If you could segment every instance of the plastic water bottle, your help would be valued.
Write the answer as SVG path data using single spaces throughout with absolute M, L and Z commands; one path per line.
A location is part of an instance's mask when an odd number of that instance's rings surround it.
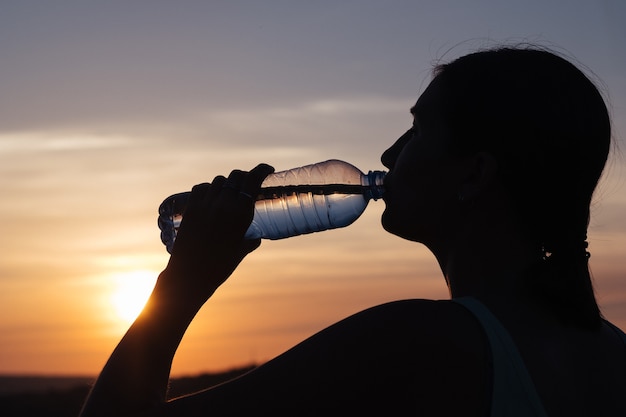
M 371 199 L 377 200 L 382 196 L 385 171 L 370 171 L 366 174 L 347 162 L 336 160 L 329 160 L 318 163 L 271 174 L 263 181 L 260 192 L 256 199 L 253 221 L 245 235 L 246 239 L 263 238 L 272 240 L 347 226 L 354 222 L 363 212 Z M 158 223 L 161 233 L 161 239 L 170 254 L 191 192 L 184 192 L 167 197 L 160 206 Z

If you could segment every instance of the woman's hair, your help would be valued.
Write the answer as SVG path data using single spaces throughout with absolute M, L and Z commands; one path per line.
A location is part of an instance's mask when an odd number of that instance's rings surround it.
M 594 295 L 589 269 L 586 237 L 591 199 L 607 159 L 611 140 L 610 118 L 604 100 L 595 85 L 573 64 L 549 51 L 532 47 L 505 47 L 473 53 L 436 67 L 435 76 L 443 90 L 445 123 L 450 130 L 450 152 L 460 155 L 483 151 L 492 154 L 498 162 L 498 175 L 516 208 L 522 226 L 537 249 L 537 261 L 526 274 L 527 289 L 534 300 L 553 311 L 563 322 L 591 329 L 600 327 L 601 317 Z

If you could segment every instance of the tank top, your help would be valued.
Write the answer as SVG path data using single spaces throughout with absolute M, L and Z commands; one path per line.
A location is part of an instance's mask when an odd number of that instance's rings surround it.
M 548 417 L 522 358 L 517 348 L 508 332 L 492 313 L 479 301 L 471 297 L 454 298 L 453 301 L 463 306 L 474 315 L 481 324 L 487 336 L 492 356 L 492 381 L 491 410 L 490 415 L 494 417 Z M 622 338 L 626 350 L 626 334 L 610 322 L 605 322 Z

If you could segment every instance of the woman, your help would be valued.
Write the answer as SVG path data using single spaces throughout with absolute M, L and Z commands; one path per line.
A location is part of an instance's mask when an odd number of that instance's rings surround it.
M 412 109 L 414 126 L 383 154 L 382 161 L 388 170 L 382 226 L 389 232 L 427 246 L 439 262 L 452 299 L 447 301 L 405 300 L 374 307 L 335 324 L 239 379 L 190 396 L 165 403 L 169 369 L 178 344 L 197 311 L 259 241 L 241 240 L 253 215 L 253 203 L 245 194 L 254 195 L 271 167 L 261 164 L 249 172 L 236 171 L 195 188 L 170 261 L 160 276 L 146 307 L 111 356 L 87 400 L 82 415 L 354 415 L 577 416 L 626 415 L 626 335 L 601 318 L 589 275 L 586 235 L 591 197 L 605 164 L 610 144 L 610 123 L 605 104 L 594 85 L 573 65 L 550 52 L 529 48 L 502 48 L 471 54 L 436 68 L 434 79 Z

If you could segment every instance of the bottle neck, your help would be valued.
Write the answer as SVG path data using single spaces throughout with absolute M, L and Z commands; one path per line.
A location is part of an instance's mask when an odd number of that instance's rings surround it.
M 363 177 L 363 186 L 368 187 L 365 193 L 365 198 L 370 199 L 377 200 L 381 198 L 384 192 L 383 181 L 387 171 L 370 171 L 365 175 Z

